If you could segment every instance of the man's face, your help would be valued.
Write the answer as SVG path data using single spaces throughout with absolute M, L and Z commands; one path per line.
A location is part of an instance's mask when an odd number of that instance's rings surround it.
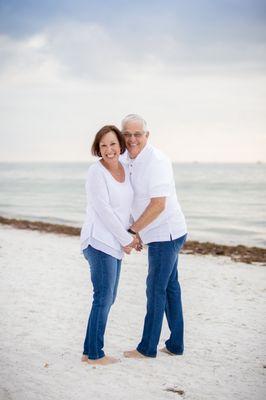
M 149 132 L 144 133 L 142 123 L 139 121 L 129 121 L 124 125 L 123 132 L 125 139 L 127 149 L 131 158 L 136 158 L 145 146 L 147 142 L 149 134 Z

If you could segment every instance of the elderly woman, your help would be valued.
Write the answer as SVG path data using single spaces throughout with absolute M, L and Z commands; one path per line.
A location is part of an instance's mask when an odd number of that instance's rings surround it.
M 95 365 L 104 365 L 117 362 L 118 360 L 105 354 L 103 349 L 105 329 L 110 308 L 115 301 L 119 279 L 122 258 L 124 251 L 129 254 L 133 247 L 137 248 L 139 240 L 127 231 L 130 225 L 130 211 L 133 198 L 133 193 L 130 183 L 128 172 L 119 161 L 119 157 L 125 150 L 124 138 L 119 129 L 112 125 L 106 125 L 96 135 L 91 150 L 93 155 L 101 158 L 89 167 L 86 184 L 87 202 L 86 218 L 81 231 L 81 246 L 85 257 L 89 264 L 93 289 L 93 302 L 89 317 L 84 345 L 82 360 Z

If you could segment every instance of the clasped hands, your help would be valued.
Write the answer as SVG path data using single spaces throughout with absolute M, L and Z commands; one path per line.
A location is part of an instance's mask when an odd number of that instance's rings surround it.
M 130 254 L 133 249 L 135 249 L 137 251 L 141 251 L 143 247 L 142 244 L 141 238 L 140 238 L 139 234 L 135 234 L 137 235 L 133 235 L 133 239 L 131 243 L 128 245 L 123 247 L 123 249 L 126 254 Z

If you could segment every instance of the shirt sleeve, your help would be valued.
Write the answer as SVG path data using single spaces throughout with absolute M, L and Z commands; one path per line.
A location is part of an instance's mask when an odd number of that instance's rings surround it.
M 94 210 L 103 223 L 107 230 L 111 232 L 122 246 L 126 246 L 132 242 L 132 237 L 127 231 L 124 227 L 119 219 L 114 212 L 110 204 L 110 200 L 107 185 L 102 172 L 94 169 L 90 169 L 87 176 L 86 185 L 86 191 L 87 201 Z
M 170 196 L 171 191 L 171 187 L 173 176 L 171 162 L 167 159 L 154 160 L 150 168 L 149 190 L 149 194 L 151 198 L 158 197 L 166 197 Z

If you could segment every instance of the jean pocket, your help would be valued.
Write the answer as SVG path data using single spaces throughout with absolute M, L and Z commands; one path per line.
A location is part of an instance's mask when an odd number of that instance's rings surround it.
M 90 246 L 90 245 L 85 249 L 83 249 L 83 254 L 85 259 L 88 261 L 88 250 Z

